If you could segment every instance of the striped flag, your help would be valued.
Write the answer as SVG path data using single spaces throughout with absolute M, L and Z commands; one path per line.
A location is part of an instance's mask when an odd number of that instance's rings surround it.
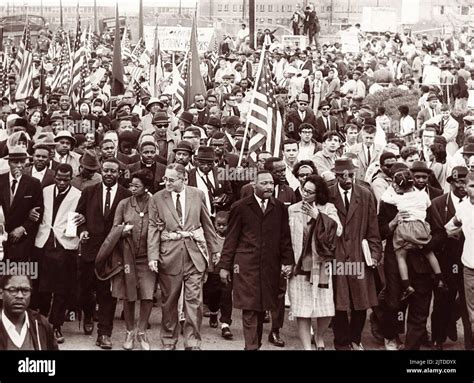
M 122 45 L 122 58 L 124 59 L 128 59 L 132 58 L 131 44 L 129 39 L 128 38 L 128 34 L 127 27 L 125 27 L 124 30 L 121 43 Z
M 185 58 L 181 64 L 177 67 L 173 58 L 173 86 L 176 86 L 176 91 L 174 94 L 175 103 L 173 107 L 173 112 L 177 115 L 184 111 L 185 99 L 185 91 L 187 79 L 188 70 L 187 69 L 189 52 L 187 52 Z
M 14 73 L 20 74 L 22 67 L 25 51 L 27 50 L 31 52 L 31 44 L 30 27 L 28 18 L 27 16 L 25 27 L 23 33 L 13 66 Z
M 2 61 L 0 61 L 0 97 L 3 97 L 5 92 L 6 87 L 5 86 L 5 78 L 4 74 L 5 74 L 3 58 L 2 57 Z
M 71 81 L 69 93 L 71 97 L 73 106 L 77 106 L 79 100 L 82 96 L 82 76 L 84 56 L 83 53 L 83 49 L 81 41 L 82 34 L 81 27 L 81 22 L 79 14 L 77 16 L 77 24 L 75 40 L 74 49 L 73 62 L 71 74 Z
M 158 28 L 157 25 L 155 29 L 154 40 L 154 46 L 150 63 L 150 87 L 153 97 L 157 97 L 160 92 L 160 81 L 163 76 L 163 72 L 159 40 L 158 35 Z
M 68 43 L 66 39 L 64 39 L 62 44 L 61 53 L 60 64 L 57 69 L 55 76 L 52 83 L 51 88 L 54 91 L 59 89 L 69 84 L 70 69 L 70 59 L 69 48 Z
M 250 136 L 249 148 L 249 152 L 255 156 L 258 150 L 265 150 L 270 152 L 274 156 L 278 157 L 280 154 L 280 148 L 283 136 L 282 119 L 277 103 L 274 91 L 275 85 L 272 79 L 270 66 L 269 51 L 262 50 L 259 68 L 248 115 L 244 137 Z
M 30 28 L 28 19 L 27 17 L 26 24 L 24 34 L 19 49 L 17 59 L 20 55 L 20 69 L 18 73 L 19 81 L 15 96 L 16 99 L 24 99 L 28 97 L 32 86 L 33 72 L 34 67 L 33 64 L 33 57 L 31 43 Z M 16 65 L 18 61 L 15 61 L 15 65 Z
M 215 32 L 212 41 L 209 45 L 210 49 L 211 47 L 210 57 L 210 61 L 211 65 L 212 73 L 214 73 L 216 68 L 218 64 L 218 44 L 216 35 Z

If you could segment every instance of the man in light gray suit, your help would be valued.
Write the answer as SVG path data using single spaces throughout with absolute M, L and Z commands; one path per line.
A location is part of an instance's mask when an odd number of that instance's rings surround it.
M 201 341 L 200 330 L 203 316 L 202 301 L 202 290 L 203 278 L 208 266 L 209 258 L 208 254 L 212 254 L 212 259 L 216 264 L 220 257 L 218 250 L 216 234 L 206 206 L 204 193 L 196 188 L 185 185 L 186 169 L 180 164 L 175 163 L 168 165 L 163 180 L 165 184 L 165 189 L 155 194 L 149 201 L 148 258 L 150 268 L 158 273 L 158 278 L 161 290 L 162 304 L 162 314 L 161 339 L 165 350 L 175 350 L 179 335 L 178 306 L 178 301 L 184 285 L 184 311 L 186 315 L 184 326 L 184 345 L 186 350 L 199 350 Z
M 360 180 L 364 180 L 367 170 L 372 163 L 379 161 L 380 155 L 382 154 L 383 150 L 382 146 L 375 144 L 374 141 L 376 130 L 375 125 L 368 124 L 366 120 L 361 132 L 362 142 L 354 145 L 348 151 L 357 155 L 358 162 L 359 166 L 357 171 L 356 178 Z

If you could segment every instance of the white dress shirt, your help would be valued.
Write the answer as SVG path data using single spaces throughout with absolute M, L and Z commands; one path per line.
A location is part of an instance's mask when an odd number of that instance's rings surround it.
M 265 210 L 267 209 L 268 203 L 268 199 L 263 199 L 259 197 L 254 193 L 254 196 L 260 208 L 262 208 L 262 200 L 263 202 L 264 207 L 265 205 Z
M 342 189 L 338 182 L 338 189 L 342 199 L 343 203 L 347 210 L 347 206 L 345 206 L 345 196 L 346 190 Z M 348 190 L 347 191 L 347 197 L 350 204 L 351 200 L 352 188 Z
M 171 196 L 175 207 L 176 208 L 177 195 L 179 194 L 180 196 L 180 201 L 182 212 L 182 225 L 184 228 L 185 221 L 186 201 L 186 197 L 185 193 L 186 187 L 185 189 L 184 187 L 182 191 L 178 193 L 176 192 L 171 192 Z
M 116 195 L 118 187 L 118 186 L 117 182 L 115 185 L 111 187 L 110 195 L 111 194 L 110 200 L 110 204 L 109 209 L 110 209 L 112 205 Z M 105 206 L 106 202 L 107 188 L 109 188 L 102 183 L 103 189 L 103 196 L 102 200 L 103 204 L 103 211 L 105 214 Z
M 13 201 L 14 196 L 15 196 L 19 186 L 20 181 L 22 177 L 21 175 L 19 178 L 16 178 L 17 183 L 16 183 L 14 192 L 12 195 L 11 190 L 11 189 L 14 178 L 11 172 L 9 174 L 9 181 L 10 189 L 11 201 Z
M 306 115 L 306 111 L 304 111 L 302 112 L 298 110 L 298 113 L 300 117 L 301 121 L 304 121 Z
M 453 203 L 454 209 L 455 207 L 455 212 L 456 214 L 459 210 L 459 209 L 461 202 L 460 203 L 460 198 L 453 194 L 455 193 L 451 192 L 450 195 L 451 199 Z M 464 198 L 463 196 L 463 201 L 464 201 L 470 197 L 466 196 Z
M 32 172 L 31 174 L 33 178 L 35 178 L 41 182 L 42 182 L 43 179 L 45 175 L 47 168 L 45 168 L 41 171 L 37 171 L 34 165 L 32 168 Z
M 2 309 L 1 318 L 4 326 L 9 337 L 12 342 L 16 347 L 21 348 L 24 342 L 30 325 L 28 316 L 25 312 L 25 320 L 21 329 L 20 333 L 18 333 L 15 326 L 8 318 Z
M 205 180 L 207 182 L 205 174 L 201 172 L 197 167 L 196 169 L 196 176 L 197 188 L 203 191 L 205 196 L 205 198 L 206 206 L 211 216 L 212 216 L 216 215 L 211 213 L 211 201 L 210 201 L 208 189 L 206 185 Z M 215 190 L 215 182 L 213 174 L 211 170 L 208 174 L 209 181 Z

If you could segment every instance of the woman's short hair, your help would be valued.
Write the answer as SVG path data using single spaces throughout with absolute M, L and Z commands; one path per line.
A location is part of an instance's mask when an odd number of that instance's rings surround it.
M 131 178 L 131 179 L 136 178 L 140 180 L 146 189 L 148 189 L 152 188 L 153 184 L 153 175 L 150 169 L 148 169 L 144 168 L 144 169 L 137 170 L 136 172 L 132 173 Z
M 316 187 L 316 199 L 315 201 L 317 204 L 324 205 L 329 202 L 329 189 L 326 182 L 322 177 L 317 174 L 314 174 L 305 179 L 303 186 L 304 186 L 309 182 L 313 183 Z

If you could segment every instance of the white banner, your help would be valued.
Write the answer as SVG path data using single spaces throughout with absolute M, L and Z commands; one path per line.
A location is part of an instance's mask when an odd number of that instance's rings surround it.
M 308 44 L 308 40 L 307 36 L 295 35 L 284 35 L 282 36 L 281 37 L 281 44 L 284 48 L 288 47 L 305 49 L 306 48 Z
M 188 51 L 189 49 L 191 27 L 158 27 L 158 34 L 160 45 L 160 49 L 166 51 Z M 214 34 L 214 28 L 198 28 L 198 51 L 201 53 L 208 51 L 210 43 Z M 150 52 L 153 50 L 155 26 L 144 26 L 144 33 L 145 45 Z
M 395 8 L 383 7 L 363 7 L 362 14 L 361 25 L 361 29 L 366 32 L 397 32 L 397 16 Z

